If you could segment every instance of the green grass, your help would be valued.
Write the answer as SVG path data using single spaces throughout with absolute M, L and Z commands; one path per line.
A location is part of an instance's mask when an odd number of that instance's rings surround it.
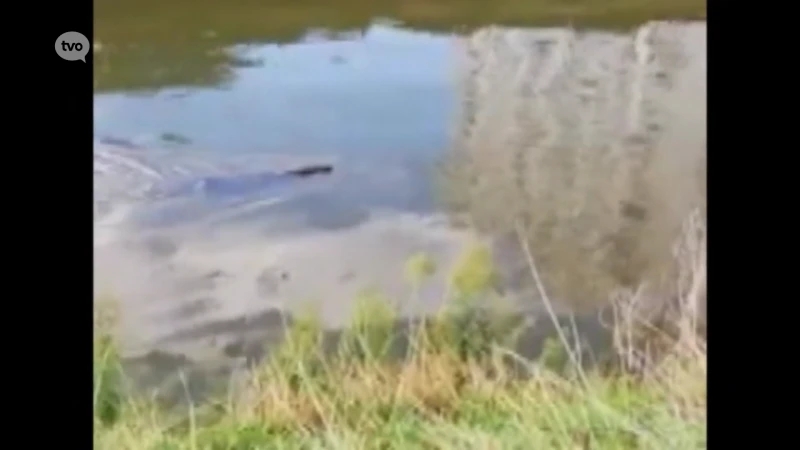
M 549 305 L 548 294 L 578 309 L 610 304 L 609 332 L 613 346 L 592 365 L 575 346 L 569 329 L 557 329 L 536 356 L 523 357 L 519 341 L 532 324 L 504 305 L 503 278 L 492 264 L 498 257 L 485 247 L 471 248 L 451 271 L 447 305 L 438 315 L 410 324 L 399 321 L 392 300 L 365 290 L 349 325 L 333 340 L 314 314 L 294 318 L 282 344 L 248 374 L 241 386 L 187 409 L 168 408 L 141 392 L 131 393 L 113 337 L 113 318 L 97 320 L 95 352 L 95 446 L 100 449 L 565 449 L 697 449 L 706 447 L 706 345 L 699 321 L 706 301 L 705 266 L 705 147 L 685 145 L 679 150 L 661 143 L 668 116 L 657 103 L 648 107 L 632 87 L 610 102 L 598 97 L 596 106 L 581 109 L 577 122 L 543 121 L 549 116 L 564 118 L 571 102 L 531 102 L 520 85 L 508 87 L 505 72 L 488 70 L 475 76 L 486 91 L 473 101 L 481 108 L 501 105 L 495 114 L 480 116 L 489 123 L 467 124 L 451 154 L 454 163 L 445 174 L 454 216 L 465 214 L 471 227 L 492 236 L 522 237 L 520 256 L 532 276 L 528 282 Z M 626 141 L 624 132 L 597 120 L 617 117 L 621 108 L 641 111 L 635 125 L 649 140 Z M 438 267 L 424 255 L 413 255 L 405 268 L 406 280 L 418 289 Z M 548 132 L 558 136 L 565 130 L 583 136 L 591 145 L 555 149 L 545 138 Z M 669 75 L 675 69 L 667 57 L 647 63 Z M 614 72 L 609 70 L 596 84 L 617 83 Z M 581 92 L 578 88 L 556 93 L 560 99 Z M 542 124 L 541 133 L 523 134 L 533 124 Z M 530 107 L 524 120 L 515 114 Z
M 616 315 L 614 359 L 600 367 L 570 365 L 575 352 L 556 335 L 551 338 L 537 361 L 526 361 L 511 350 L 521 322 L 500 306 L 474 314 L 477 300 L 494 296 L 491 262 L 483 248 L 468 251 L 452 274 L 451 302 L 437 316 L 421 321 L 401 332 L 395 325 L 397 318 L 390 303 L 375 293 L 364 293 L 351 323 L 333 351 L 323 349 L 323 331 L 313 313 L 296 319 L 281 347 L 249 374 L 247 382 L 216 402 L 208 402 L 180 412 L 164 409 L 140 396 L 123 393 L 125 380 L 113 339 L 113 319 L 96 320 L 95 373 L 95 447 L 99 449 L 585 449 L 697 449 L 706 447 L 706 366 L 704 341 L 685 315 L 669 330 L 663 326 L 656 330 L 625 315 Z M 410 260 L 406 274 L 410 282 L 421 284 L 436 268 L 421 254 Z M 646 353 L 646 363 L 635 370 L 624 370 L 631 354 L 641 355 L 644 347 L 660 349 Z M 411 344 L 399 355 L 388 350 L 402 337 Z M 697 265 L 689 265 L 694 280 L 705 280 Z M 692 305 L 691 297 L 682 305 Z M 686 295 L 699 295 L 695 289 Z
M 548 290 L 535 286 L 544 300 L 550 294 L 576 307 L 596 308 L 612 295 L 611 355 L 596 355 L 601 364 L 581 364 L 567 329 L 558 329 L 535 358 L 522 358 L 517 342 L 530 323 L 504 306 L 504 297 L 495 289 L 504 283 L 492 264 L 495 255 L 486 248 L 471 249 L 452 271 L 447 306 L 438 315 L 410 325 L 399 323 L 392 301 L 375 292 L 363 292 L 349 326 L 332 342 L 314 314 L 295 318 L 281 346 L 249 373 L 242 386 L 187 409 L 167 408 L 145 394 L 131 391 L 114 338 L 114 317 L 98 317 L 95 329 L 95 447 L 101 449 L 590 449 L 697 449 L 706 447 L 706 349 L 695 319 L 705 299 L 705 221 L 698 214 L 683 228 L 686 213 L 705 206 L 705 150 L 685 148 L 686 159 L 677 159 L 674 147 L 656 145 L 660 137 L 650 125 L 665 125 L 657 105 L 639 109 L 643 97 L 627 91 L 607 103 L 603 97 L 580 111 L 578 122 L 554 123 L 543 118 L 567 116 L 555 100 L 538 108 L 518 85 L 509 87 L 505 72 L 488 70 L 476 75 L 486 92 L 476 100 L 481 108 L 503 105 L 478 126 L 466 121 L 446 176 L 455 213 L 468 212 L 470 225 L 489 234 L 523 235 L 523 259 Z M 192 2 L 99 2 L 96 38 L 105 48 L 96 54 L 98 90 L 182 84 L 214 84 L 225 76 L 226 55 L 212 51 L 239 41 L 292 40 L 312 25 L 340 29 L 363 28 L 375 15 L 401 18 L 409 28 L 449 31 L 455 23 L 474 29 L 490 23 L 527 26 L 571 23 L 575 26 L 627 27 L 652 18 L 705 18 L 704 1 L 507 1 L 490 8 L 480 1 L 378 2 L 370 10 L 357 3 L 334 10 L 315 0 L 281 8 L 256 2 L 208 2 L 201 8 Z M 597 125 L 599 118 L 617 118 L 620 108 L 642 111 L 635 131 L 645 130 L 653 142 L 626 142 L 611 123 Z M 407 264 L 405 277 L 416 288 L 439 268 L 424 255 L 414 255 Z M 584 136 L 591 146 L 553 149 L 544 137 L 566 130 Z M 676 299 L 671 316 L 658 307 L 644 317 L 636 307 L 643 297 Z M 650 65 L 671 74 L 670 58 L 655 59 Z M 648 213 L 642 219 L 626 211 L 640 205 Z M 676 253 L 672 241 L 683 230 L 685 238 Z M 611 70 L 596 85 L 617 82 Z M 522 134 L 534 124 L 543 125 L 539 133 Z M 557 92 L 559 99 L 584 91 Z M 212 29 L 217 37 L 199 38 Z M 526 120 L 516 118 L 527 107 Z

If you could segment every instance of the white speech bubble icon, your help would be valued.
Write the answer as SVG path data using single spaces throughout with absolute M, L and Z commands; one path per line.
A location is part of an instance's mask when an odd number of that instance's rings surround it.
M 85 58 L 90 49 L 90 43 L 86 36 L 78 32 L 70 31 L 72 32 L 66 32 L 59 36 L 56 41 L 55 46 L 56 53 L 63 59 L 69 61 L 81 61 L 86 62 Z

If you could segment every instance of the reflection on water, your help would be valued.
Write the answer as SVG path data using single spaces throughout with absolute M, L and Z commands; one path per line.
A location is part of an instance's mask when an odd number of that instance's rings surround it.
M 465 42 L 461 88 L 463 103 L 460 113 L 459 128 L 449 160 L 448 197 L 452 208 L 469 216 L 471 223 L 487 233 L 514 237 L 522 230 L 535 252 L 550 295 L 572 305 L 594 307 L 618 288 L 635 288 L 646 282 L 652 286 L 673 282 L 662 278 L 674 271 L 673 246 L 686 219 L 697 207 L 704 211 L 706 200 L 706 23 L 650 22 L 628 33 L 579 32 L 561 27 L 541 30 L 489 28 L 473 33 Z M 526 273 L 523 255 L 516 255 Z
M 367 29 L 378 18 L 389 18 L 411 30 L 437 32 L 467 31 L 490 25 L 534 27 L 571 25 L 605 28 L 630 28 L 646 21 L 670 18 L 705 19 L 705 2 L 701 0 L 574 0 L 567 2 L 560 0 L 499 0 L 488 3 L 483 0 L 387 0 L 368 2 L 353 0 L 338 1 L 335 6 L 324 0 L 285 1 L 219 0 L 97 0 L 95 4 L 95 80 L 100 91 L 155 89 L 178 86 L 211 86 L 229 78 L 231 68 L 251 63 L 239 55 L 225 51 L 235 45 L 251 43 L 292 43 L 305 38 L 348 38 Z
M 261 62 L 252 66 L 233 68 L 230 83 L 216 89 L 168 88 L 145 95 L 133 96 L 125 93 L 97 94 L 95 100 L 95 127 L 97 135 L 129 140 L 139 144 L 179 146 L 228 152 L 256 151 L 263 152 L 285 152 L 303 155 L 333 153 L 385 162 L 424 157 L 446 145 L 447 122 L 453 101 L 450 83 L 452 67 L 452 44 L 449 36 L 434 36 L 375 26 L 361 38 L 347 41 L 290 44 L 281 46 L 268 44 L 237 46 L 228 50 L 240 57 Z
M 438 162 L 460 162 L 454 177 L 444 181 L 455 195 L 456 210 L 490 231 L 508 229 L 508 215 L 529 200 L 554 200 L 564 207 L 538 210 L 540 218 L 552 217 L 557 225 L 585 209 L 605 233 L 617 226 L 619 203 L 624 197 L 628 211 L 642 198 L 626 198 L 632 190 L 665 207 L 666 215 L 649 217 L 674 229 L 675 219 L 698 199 L 693 177 L 679 176 L 677 197 L 658 196 L 644 188 L 674 183 L 676 174 L 694 174 L 704 167 L 698 160 L 698 143 L 705 143 L 705 105 L 693 102 L 705 96 L 705 25 L 668 27 L 667 51 L 652 59 L 635 56 L 653 42 L 639 43 L 639 31 L 621 34 L 533 26 L 576 19 L 575 24 L 629 26 L 650 18 L 677 16 L 704 17 L 704 4 L 694 0 L 654 1 L 611 0 L 600 9 L 595 2 L 530 2 L 504 0 L 490 5 L 476 0 L 382 1 L 373 11 L 360 2 L 338 2 L 336 8 L 315 0 L 298 3 L 201 0 L 98 1 L 96 5 L 95 212 L 96 213 L 95 292 L 110 290 L 122 300 L 128 342 L 179 351 L 230 349 L 252 332 L 248 318 L 295 308 L 301 301 L 321 302 L 321 311 L 331 326 L 341 326 L 353 307 L 349 302 L 365 287 L 377 287 L 396 300 L 412 298 L 409 287 L 401 280 L 405 258 L 416 252 L 430 253 L 444 268 L 451 264 L 472 236 L 453 229 L 440 216 L 434 190 Z M 156 204 L 145 197 L 149 189 L 182 180 L 221 174 L 228 176 L 329 161 L 335 166 L 331 177 L 259 193 L 243 202 Z M 442 273 L 417 295 L 418 302 L 401 305 L 405 315 L 436 310 L 447 287 Z M 622 163 L 630 160 L 630 148 L 645 148 L 636 130 L 657 131 L 659 142 L 649 148 L 679 148 L 686 152 L 644 151 L 633 169 Z M 136 220 L 149 214 L 177 214 L 182 220 L 174 229 L 154 229 Z M 548 242 L 577 242 L 570 233 L 592 237 L 579 225 L 544 236 Z M 684 66 L 650 71 L 665 59 L 682 56 Z M 661 184 L 638 184 L 636 174 L 658 174 Z M 613 159 L 590 156 L 593 149 L 618 148 Z M 375 16 L 401 19 L 404 27 L 374 21 Z M 563 266 L 570 260 L 551 255 L 549 263 Z M 615 193 L 604 198 L 605 186 L 613 186 Z M 495 22 L 521 27 L 487 27 Z

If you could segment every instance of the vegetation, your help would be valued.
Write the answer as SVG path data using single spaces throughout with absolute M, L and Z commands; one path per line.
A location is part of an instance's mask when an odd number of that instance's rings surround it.
M 373 292 L 364 294 L 347 330 L 325 331 L 313 314 L 292 319 L 282 344 L 249 372 L 245 381 L 219 394 L 215 401 L 194 402 L 187 387 L 188 408 L 164 406 L 160 399 L 132 389 L 114 339 L 114 320 L 99 309 L 95 332 L 95 447 L 102 449 L 619 449 L 698 449 L 706 447 L 706 348 L 703 321 L 706 299 L 705 144 L 678 138 L 685 123 L 673 124 L 659 99 L 679 99 L 687 93 L 666 88 L 677 65 L 675 46 L 654 50 L 652 58 L 604 61 L 606 71 L 591 79 L 575 68 L 581 55 L 555 49 L 551 61 L 566 61 L 552 88 L 530 89 L 532 61 L 517 61 L 502 48 L 481 48 L 486 40 L 476 34 L 467 44 L 477 57 L 463 82 L 465 102 L 454 146 L 446 164 L 445 195 L 453 217 L 466 217 L 467 224 L 508 244 L 471 248 L 452 273 L 448 305 L 436 316 L 410 321 L 398 317 L 390 301 Z M 705 2 L 648 0 L 501 2 L 491 7 L 479 1 L 376 2 L 373 11 L 343 3 L 335 11 L 316 1 L 300 2 L 302 7 L 255 6 L 255 2 L 147 2 L 98 2 L 96 38 L 103 42 L 95 70 L 105 71 L 99 89 L 158 87 L 192 81 L 210 85 L 222 79 L 206 75 L 230 62 L 212 49 L 279 35 L 291 39 L 311 25 L 342 29 L 358 28 L 374 16 L 390 16 L 422 29 L 447 28 L 452 22 L 478 27 L 491 23 L 512 25 L 557 23 L 623 25 L 664 17 L 705 17 Z M 555 311 L 553 303 L 582 307 L 607 327 L 608 347 L 586 341 L 581 329 Z M 544 321 L 505 307 L 511 284 L 524 279 L 514 294 L 539 298 L 546 307 Z M 423 254 L 410 258 L 405 277 L 418 288 L 438 267 Z M 507 246 L 523 264 L 519 274 L 509 277 Z M 156 81 L 152 74 L 158 65 L 175 69 Z M 491 54 L 503 64 L 481 64 L 481 55 Z M 217 37 L 196 38 L 212 26 Z M 644 34 L 641 28 L 630 36 L 632 43 Z M 631 119 L 620 129 L 615 117 Z
M 512 350 L 526 321 L 497 306 L 476 313 L 478 299 L 495 296 L 491 284 L 493 270 L 487 264 L 484 248 L 471 249 L 453 273 L 452 299 L 440 314 L 401 329 L 390 304 L 377 296 L 364 296 L 349 328 L 342 333 L 334 346 L 325 346 L 323 332 L 313 315 L 296 319 L 286 333 L 284 344 L 251 372 L 246 383 L 221 397 L 224 401 L 193 405 L 185 412 L 166 408 L 127 391 L 108 317 L 96 321 L 95 370 L 95 447 L 102 449 L 328 449 L 419 448 L 442 449 L 548 448 L 557 449 L 697 449 L 706 447 L 706 344 L 692 313 L 698 295 L 705 290 L 704 255 L 695 234 L 682 247 L 693 252 L 684 262 L 684 279 L 695 282 L 685 292 L 681 318 L 657 329 L 634 316 L 630 301 L 617 301 L 611 330 L 615 344 L 604 364 L 579 364 L 579 352 L 563 329 L 549 338 L 537 360 L 526 360 Z M 421 284 L 434 268 L 422 255 L 409 263 L 409 282 Z M 400 340 L 406 342 L 401 353 L 392 350 Z

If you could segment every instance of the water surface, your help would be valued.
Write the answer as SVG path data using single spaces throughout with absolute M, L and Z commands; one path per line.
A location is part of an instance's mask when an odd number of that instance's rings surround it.
M 437 201 L 437 165 L 446 158 L 455 134 L 466 135 L 465 110 L 476 122 L 507 117 L 511 102 L 491 102 L 516 77 L 557 65 L 562 36 L 580 42 L 572 59 L 577 67 L 629 70 L 628 44 L 637 38 L 636 26 L 655 18 L 704 18 L 705 4 L 692 0 L 671 1 L 541 2 L 454 0 L 424 1 L 340 2 L 335 6 L 315 0 L 305 2 L 100 0 L 95 5 L 95 136 L 96 292 L 110 292 L 123 302 L 126 341 L 131 353 L 162 349 L 195 355 L 218 354 L 247 342 L 261 342 L 279 320 L 259 320 L 310 299 L 318 303 L 330 326 L 341 326 L 351 311 L 350 301 L 365 287 L 377 286 L 391 295 L 409 315 L 435 310 L 444 298 L 445 281 L 439 276 L 412 303 L 410 289 L 402 280 L 404 259 L 417 252 L 432 253 L 446 268 L 471 236 L 448 225 Z M 332 176 L 236 203 L 185 202 L 178 205 L 147 202 L 143 193 L 163 183 L 218 174 L 230 175 L 284 169 L 323 161 L 335 165 Z M 682 100 L 704 94 L 704 65 L 705 27 L 667 30 L 691 69 L 675 69 Z M 681 144 L 703 140 L 698 122 L 705 108 L 679 106 Z M 130 218 L 164 211 L 180 215 L 179 225 L 167 230 L 146 227 Z M 581 110 L 566 101 L 552 109 L 559 119 Z M 486 146 L 486 154 L 502 171 L 510 159 Z M 605 103 L 591 114 L 611 118 L 624 116 Z M 467 102 L 467 89 L 477 88 L 479 102 Z M 565 25 L 591 29 L 579 36 Z

